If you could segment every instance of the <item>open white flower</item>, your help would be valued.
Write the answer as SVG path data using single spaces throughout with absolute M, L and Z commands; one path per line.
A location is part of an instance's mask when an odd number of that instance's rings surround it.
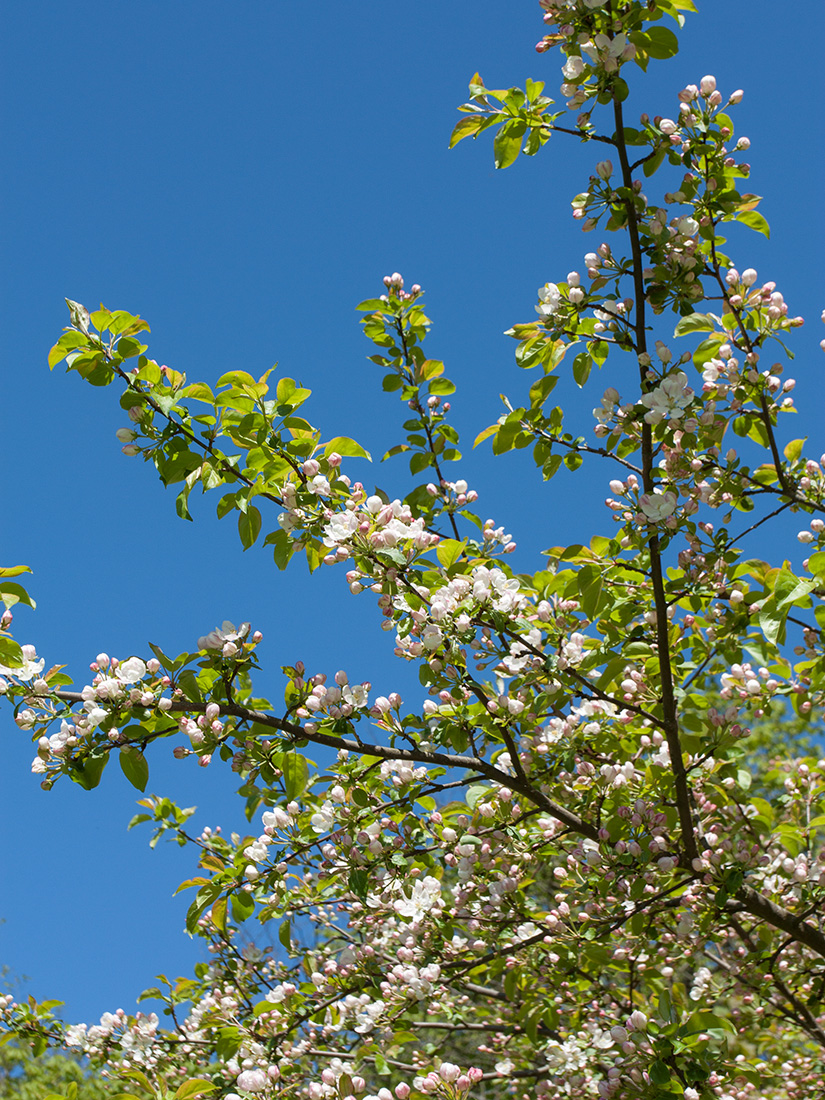
M 247 622 L 242 624 L 237 630 L 231 621 L 223 621 L 222 628 L 211 631 L 208 635 L 200 637 L 197 642 L 199 650 L 210 649 L 223 649 L 224 644 L 229 641 L 234 643 L 240 641 L 248 634 L 251 624 Z
M 535 308 L 540 317 L 545 320 L 557 312 L 561 302 L 561 293 L 557 285 L 549 282 L 538 289 L 539 303 Z
M 641 510 L 650 523 L 657 523 L 666 519 L 675 512 L 678 502 L 676 494 L 669 492 L 665 493 L 644 494 L 639 501 Z
M 656 424 L 665 419 L 681 418 L 685 410 L 693 401 L 694 392 L 687 384 L 687 376 L 682 370 L 669 375 L 653 390 L 642 395 L 641 403 L 649 409 L 643 417 L 648 424 Z
M 427 875 L 423 880 L 414 882 L 410 896 L 402 896 L 393 903 L 393 907 L 399 915 L 418 920 L 435 906 L 440 905 L 441 899 L 441 886 L 439 880 Z
M 146 665 L 139 657 L 131 657 L 126 661 L 119 665 L 115 672 L 116 678 L 122 682 L 131 684 L 136 683 L 143 678 L 146 673 Z
M 21 647 L 22 653 L 22 662 L 20 666 L 10 667 L 0 665 L 0 674 L 12 677 L 19 681 L 28 681 L 33 679 L 41 673 L 45 665 L 45 659 L 37 659 L 35 647 L 31 645 L 24 645 Z

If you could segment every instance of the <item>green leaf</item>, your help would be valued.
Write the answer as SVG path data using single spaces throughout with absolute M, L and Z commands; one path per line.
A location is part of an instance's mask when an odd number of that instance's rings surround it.
M 498 131 L 494 140 L 494 146 L 495 168 L 500 169 L 508 167 L 515 162 L 520 152 L 526 128 L 526 122 L 521 119 L 513 119 L 503 124 Z
M 293 750 L 288 752 L 282 766 L 286 796 L 289 801 L 297 799 L 307 788 L 309 777 L 309 772 L 307 760 L 300 752 Z
M 213 904 L 211 910 L 211 920 L 216 929 L 221 933 L 226 934 L 227 928 L 227 897 L 220 897 Z
M 0 581 L 0 599 L 8 609 L 18 603 L 22 603 L 33 608 L 36 606 L 34 602 L 23 587 L 15 582 L 5 581 Z
M 645 177 L 648 178 L 654 175 L 664 161 L 667 151 L 665 147 L 659 149 L 651 156 L 645 159 L 642 166 Z
M 11 638 L 0 636 L 0 664 L 10 668 L 17 668 L 21 666 L 23 662 L 22 647 Z
M 817 587 L 817 581 L 812 578 L 798 578 L 788 569 L 782 568 L 774 580 L 773 592 L 762 604 L 758 619 L 759 625 L 770 644 L 783 644 L 787 618 L 793 606 L 808 598 L 813 589 Z
M 255 907 L 254 899 L 248 894 L 244 893 L 233 893 L 229 896 L 233 919 L 240 924 L 250 917 L 254 911 Z
M 417 474 L 433 465 L 435 461 L 434 456 L 428 452 L 419 452 L 412 455 L 409 463 L 411 474 Z
M 674 331 L 674 337 L 678 337 L 692 333 L 699 332 L 710 332 L 714 331 L 715 325 L 714 319 L 708 315 L 696 312 L 683 317 L 677 324 Z
M 418 371 L 420 378 L 426 382 L 442 375 L 444 370 L 444 362 L 432 359 L 426 359 L 421 365 Z
M 244 549 L 245 550 L 251 547 L 257 539 L 261 530 L 262 520 L 261 514 L 257 508 L 250 505 L 245 513 L 243 512 L 239 513 L 238 522 L 239 535 Z
M 484 429 L 478 434 L 473 443 L 473 447 L 474 449 L 477 445 L 498 432 L 500 425 L 496 423 Z
M 203 699 L 199 684 L 195 672 L 191 669 L 186 669 L 179 674 L 176 680 L 176 685 L 186 696 L 189 700 L 197 704 L 202 703 Z
M 375 1072 L 380 1076 L 388 1076 L 392 1075 L 393 1071 L 383 1054 L 379 1051 L 375 1051 L 374 1060 Z
M 720 346 L 724 343 L 726 338 L 724 334 L 720 332 L 715 332 L 699 344 L 695 350 L 693 356 L 694 365 L 700 369 L 705 363 L 716 355 Z
M 88 337 L 79 332 L 72 331 L 64 333 L 57 342 L 50 350 L 48 357 L 48 365 L 51 370 L 74 349 L 79 347 L 88 345 Z
M 345 457 L 360 457 L 372 462 L 371 455 L 363 447 L 354 440 L 348 437 L 340 436 L 332 439 L 324 445 L 324 455 L 327 456 L 335 451 Z
M 455 393 L 456 387 L 452 381 L 446 378 L 439 378 L 431 381 L 429 385 L 429 392 L 434 395 L 446 396 Z
M 607 341 L 597 339 L 590 342 L 588 346 L 589 353 L 594 363 L 599 367 L 603 365 L 608 357 L 610 346 Z
M 148 780 L 149 772 L 148 764 L 142 752 L 131 749 L 121 748 L 119 755 L 119 759 L 121 770 L 130 783 L 141 792 L 145 791 Z
M 737 215 L 736 220 L 741 223 L 770 238 L 770 228 L 766 219 L 756 211 L 747 211 Z
M 154 1093 L 152 1084 L 143 1072 L 133 1068 L 121 1072 L 119 1076 L 131 1081 L 135 1081 L 149 1092 Z
M 377 298 L 369 299 L 363 301 L 356 306 L 356 311 L 367 311 L 371 312 L 387 310 L 387 302 L 381 300 Z M 369 320 L 367 317 L 366 319 L 362 319 L 362 323 Z
M 451 135 L 448 148 L 452 148 L 462 140 L 467 137 L 471 136 L 475 138 L 478 134 L 483 124 L 487 121 L 483 115 L 478 114 L 462 118 L 456 124 Z
M 210 1082 L 197 1079 L 189 1079 L 181 1084 L 174 1094 L 174 1100 L 192 1100 L 192 1098 L 198 1097 L 217 1090 L 218 1086 Z
M 98 786 L 102 777 L 102 773 L 108 763 L 109 757 L 109 752 L 103 752 L 96 756 L 91 756 L 82 762 L 74 762 L 70 775 L 71 779 L 87 790 L 91 790 Z
M 667 1064 L 662 1061 L 658 1060 L 651 1064 L 649 1072 L 651 1081 L 656 1085 L 662 1086 L 668 1084 L 671 1079 L 671 1072 Z
M 801 455 L 803 447 L 807 437 L 794 440 L 786 445 L 783 452 L 786 459 L 790 462 L 794 462 L 798 460 Z
M 592 368 L 593 361 L 587 352 L 583 352 L 576 355 L 573 362 L 573 374 L 574 380 L 579 388 L 582 388 L 586 383 Z
M 464 551 L 467 544 L 466 540 L 462 541 L 451 539 L 443 539 L 437 546 L 436 553 L 441 564 L 447 569 L 454 564 L 460 558 Z
M 279 926 L 278 935 L 279 941 L 286 950 L 290 950 L 291 944 L 291 921 L 288 919 L 284 919 Z
M 391 448 L 382 456 L 381 460 L 382 462 L 389 458 L 410 450 L 410 446 L 406 444 L 400 444 Z
M 203 402 L 214 405 L 215 401 L 215 397 L 209 386 L 201 382 L 196 382 L 182 389 L 179 393 L 179 397 Z
M 187 889 L 190 889 L 195 886 L 200 886 L 209 885 L 212 880 L 203 876 L 199 876 L 186 880 L 179 884 L 175 891 L 175 895 Z M 137 815 L 130 823 L 130 829 L 133 824 L 138 823 L 138 817 L 146 820 L 150 820 L 149 815 Z
M 595 565 L 585 565 L 580 570 L 577 576 L 578 596 L 583 610 L 588 619 L 593 620 L 597 613 L 602 594 L 603 580 L 601 568 Z
M 142 344 L 137 340 L 131 337 L 122 337 L 117 344 L 117 353 L 124 359 L 135 357 L 141 355 L 147 350 L 147 346 Z
M 558 375 L 552 374 L 547 374 L 535 382 L 530 388 L 529 392 L 531 409 L 541 408 L 556 385 L 559 379 Z M 486 431 L 491 434 L 493 430 L 497 429 L 498 425 L 495 425 Z
M 646 32 L 647 42 L 646 49 L 650 57 L 657 59 L 665 59 L 675 56 L 678 52 L 679 46 L 677 37 L 673 32 L 666 28 L 658 26 L 648 27 Z
M 10 566 L 8 567 L 0 567 L 0 578 L 9 578 L 32 572 L 31 568 L 27 566 Z
M 543 480 L 548 481 L 552 479 L 559 470 L 563 460 L 561 454 L 553 454 L 543 463 L 542 470 Z

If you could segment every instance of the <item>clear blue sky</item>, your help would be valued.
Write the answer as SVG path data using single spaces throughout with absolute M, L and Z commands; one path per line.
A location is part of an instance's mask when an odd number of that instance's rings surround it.
M 377 455 L 397 440 L 398 402 L 382 393 L 353 309 L 394 269 L 424 286 L 434 326 L 428 347 L 460 387 L 452 406 L 466 448 L 460 474 L 481 492 L 480 510 L 508 527 L 519 542 L 522 568 L 535 568 L 540 548 L 609 530 L 603 470 L 541 486 L 524 454 L 494 463 L 469 444 L 500 413 L 499 392 L 518 396 L 531 380 L 516 370 L 504 328 L 533 316 L 536 286 L 565 276 L 599 240 L 581 235 L 569 216 L 569 199 L 585 185 L 596 155 L 574 141 L 553 140 L 540 157 L 496 174 L 489 139 L 447 150 L 448 135 L 475 69 L 495 88 L 543 78 L 557 95 L 560 57 L 532 50 L 544 27 L 535 0 L 313 4 L 275 0 L 32 1 L 5 6 L 1 72 L 4 134 L 1 412 L 2 562 L 32 565 L 37 613 L 21 610 L 14 625 L 20 642 L 34 641 L 48 663 L 66 663 L 79 682 L 97 652 L 147 655 L 147 640 L 179 652 L 223 619 L 249 620 L 267 636 L 261 655 L 276 699 L 279 665 L 302 657 L 313 671 L 347 670 L 416 705 L 420 692 L 394 660 L 369 599 L 353 600 L 337 571 L 277 573 L 260 547 L 241 555 L 232 521 L 216 523 L 213 502 L 194 503 L 195 524 L 176 519 L 173 499 L 140 461 L 122 457 L 113 433 L 124 423 L 114 390 L 97 391 L 45 364 L 46 353 L 67 320 L 63 296 L 142 314 L 151 322 L 150 355 L 209 382 L 233 366 L 259 374 L 274 364 L 315 391 L 306 412 L 329 434 L 352 434 Z M 0 961 L 30 978 L 26 992 L 65 999 L 67 1019 L 92 1021 L 104 1010 L 127 1008 L 156 972 L 185 973 L 201 952 L 181 931 L 187 898 L 170 896 L 191 865 L 175 847 L 148 848 L 148 832 L 125 832 L 136 794 L 113 769 L 93 794 L 62 783 L 47 796 L 28 772 L 33 748 L 0 709 Z M 801 415 L 788 431 L 816 434 L 821 425 L 822 183 L 822 91 L 803 46 L 825 34 L 820 0 L 803 0 L 778 11 L 774 0 L 704 0 L 686 27 L 680 56 L 637 76 L 628 116 L 676 113 L 676 91 L 712 72 L 724 93 L 745 88 L 736 131 L 751 138 L 752 185 L 774 230 L 770 245 L 753 233 L 730 234 L 735 257 L 776 283 L 808 325 L 794 339 Z M 229 771 L 174 762 L 161 745 L 153 758 L 149 790 L 201 807 L 196 822 L 242 828 Z M 403 493 L 403 467 L 358 464 L 357 475 Z M 605 380 L 596 380 L 577 404 L 584 433 Z

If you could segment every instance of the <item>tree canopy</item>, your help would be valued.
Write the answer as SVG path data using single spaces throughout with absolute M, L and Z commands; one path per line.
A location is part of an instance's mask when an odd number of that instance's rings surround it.
M 675 93 L 671 116 L 623 117 L 630 81 L 674 54 L 692 0 L 541 0 L 546 32 L 536 50 L 562 52 L 561 105 L 537 82 L 494 91 L 475 73 L 450 144 L 491 131 L 497 169 L 578 139 L 602 155 L 571 210 L 598 242 L 572 271 L 545 284 L 510 332 L 526 382 L 474 441 L 500 455 L 527 448 L 535 461 L 535 524 L 543 524 L 554 474 L 598 463 L 610 492 L 589 544 L 549 545 L 534 571 L 522 571 L 512 534 L 475 510 L 480 491 L 464 480 L 445 363 L 431 356 L 423 289 L 394 272 L 358 307 L 384 391 L 402 403 L 402 437 L 382 458 L 403 458 L 410 473 L 372 491 L 348 471 L 368 450 L 343 434 L 326 438 L 306 417 L 310 391 L 290 378 L 230 369 L 211 387 L 149 357 L 148 323 L 137 314 L 67 301 L 70 322 L 48 355 L 94 387 L 116 386 L 128 425 L 118 432 L 124 453 L 152 465 L 186 521 L 192 491 L 212 494 L 219 517 L 236 521 L 241 547 L 269 546 L 277 569 L 337 569 L 354 596 L 377 603 L 376 621 L 400 661 L 416 669 L 425 702 L 377 695 L 345 670 L 285 664 L 283 702 L 274 700 L 265 639 L 254 623 L 223 623 L 185 653 L 98 654 L 90 684 L 79 685 L 12 637 L 12 606 L 28 602 L 23 565 L 0 569 L 0 690 L 37 746 L 32 768 L 45 790 L 68 780 L 92 791 L 113 758 L 142 797 L 135 821 L 193 850 L 187 930 L 205 941 L 211 961 L 146 990 L 166 1014 L 105 1012 L 98 1024 L 61 1024 L 55 1003 L 0 997 L 4 1036 L 39 1053 L 64 1044 L 129 1097 L 298 1097 L 320 1100 L 503 1097 L 723 1100 L 794 1100 L 821 1086 L 825 1046 L 824 767 L 815 742 L 822 700 L 825 579 L 823 457 L 782 433 L 796 383 L 784 375 L 785 343 L 800 325 L 777 286 L 730 253 L 724 234 L 737 224 L 768 236 L 734 119 L 742 94 L 707 75 Z M 151 755 L 162 743 L 203 766 L 226 764 L 239 779 L 250 835 L 190 831 L 191 810 L 147 792 Z M 589 424 L 550 401 L 560 377 L 594 393 Z M 807 546 L 802 568 L 757 557 L 766 523 L 795 551 Z

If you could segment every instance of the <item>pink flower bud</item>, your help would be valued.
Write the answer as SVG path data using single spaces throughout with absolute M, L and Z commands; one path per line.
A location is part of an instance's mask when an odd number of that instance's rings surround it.
M 267 1075 L 260 1067 L 255 1069 L 245 1070 L 239 1074 L 236 1082 L 239 1088 L 249 1092 L 261 1092 L 268 1088 L 269 1082 Z
M 447 1062 L 443 1062 L 439 1068 L 438 1073 L 442 1080 L 447 1083 L 452 1083 L 456 1081 L 461 1074 L 460 1068 L 455 1064 Z

